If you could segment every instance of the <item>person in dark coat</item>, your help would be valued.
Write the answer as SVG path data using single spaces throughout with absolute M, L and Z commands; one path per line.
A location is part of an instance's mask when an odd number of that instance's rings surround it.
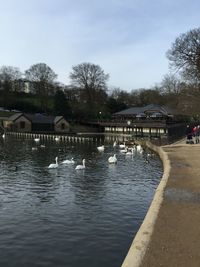
M 191 143 L 192 145 L 193 141 L 193 132 L 191 127 L 189 126 L 191 125 L 187 125 L 186 130 L 186 139 L 187 137 L 186 143 Z

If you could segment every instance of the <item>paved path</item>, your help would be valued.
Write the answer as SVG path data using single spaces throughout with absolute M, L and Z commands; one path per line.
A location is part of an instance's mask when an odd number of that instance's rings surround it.
M 162 203 L 151 239 L 141 265 L 143 267 L 192 267 L 200 267 L 200 144 L 194 145 L 185 144 L 185 140 L 181 140 L 181 141 L 169 146 L 163 146 L 163 150 L 167 153 L 171 164 L 171 169 L 168 181 L 164 191 L 164 198 Z

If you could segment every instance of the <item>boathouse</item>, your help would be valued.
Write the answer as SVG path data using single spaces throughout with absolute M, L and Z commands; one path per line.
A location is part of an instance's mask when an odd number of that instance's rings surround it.
M 151 104 L 143 107 L 134 107 L 123 110 L 112 115 L 112 120 L 108 122 L 102 122 L 100 126 L 104 127 L 104 132 L 115 133 L 131 134 L 135 136 L 143 137 L 148 136 L 152 137 L 171 136 L 180 136 L 184 135 L 186 126 L 185 119 L 185 115 L 184 117 L 177 111 L 165 106 Z
M 17 113 L 4 120 L 3 123 L 3 127 L 8 131 L 30 132 L 49 132 L 47 133 L 55 132 L 59 132 L 64 133 L 69 132 L 70 128 L 70 126 L 63 116 L 49 116 L 41 114 L 33 114 L 21 113 Z

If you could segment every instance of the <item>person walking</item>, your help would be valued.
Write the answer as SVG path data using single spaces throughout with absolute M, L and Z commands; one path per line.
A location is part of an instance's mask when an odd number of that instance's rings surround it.
M 192 129 L 189 124 L 188 126 L 187 124 L 186 131 L 186 143 L 189 144 L 193 144 L 194 143 L 193 140 L 193 134 Z

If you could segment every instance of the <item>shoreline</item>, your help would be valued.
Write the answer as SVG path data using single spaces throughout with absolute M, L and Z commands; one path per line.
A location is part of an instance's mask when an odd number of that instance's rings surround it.
M 170 163 L 167 154 L 163 151 L 162 147 L 160 147 L 156 146 L 149 142 L 146 142 L 146 146 L 158 154 L 163 163 L 163 174 L 160 182 L 155 192 L 153 199 L 145 217 L 130 247 L 127 255 L 121 267 L 138 267 L 140 266 L 144 256 L 152 234 L 154 229 L 154 227 L 159 211 L 163 198 L 163 193 L 169 176 L 170 168 Z
M 200 164 L 200 144 L 195 144 L 191 145 L 185 143 L 185 138 L 173 144 L 157 148 L 163 152 L 166 157 L 160 159 L 163 161 L 164 171 L 161 181 L 156 191 L 153 199 L 145 218 L 132 243 L 128 253 L 121 267 L 156 267 L 161 266 L 165 267 L 174 266 L 188 267 L 189 266 L 196 267 L 200 266 L 200 258 L 198 250 L 200 246 L 200 241 L 198 237 L 200 234 Z

